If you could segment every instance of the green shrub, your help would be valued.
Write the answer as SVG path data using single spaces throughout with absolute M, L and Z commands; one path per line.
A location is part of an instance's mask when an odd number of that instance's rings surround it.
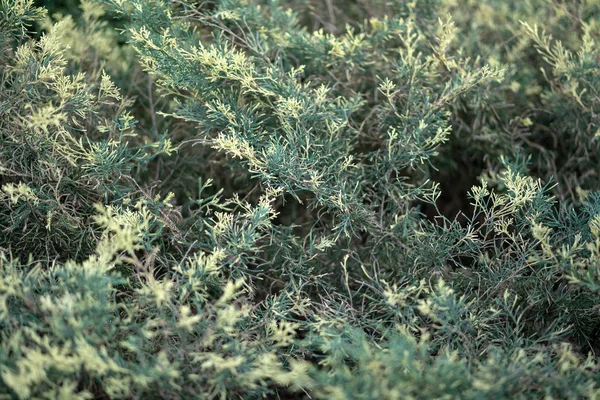
M 599 1 L 352 1 L 218 0 L 206 2 L 153 0 L 84 0 L 76 11 L 70 3 L 52 3 L 50 15 L 29 0 L 0 0 L 0 397 L 24 399 L 326 398 L 343 399 L 466 398 L 600 398 L 600 301 L 600 181 L 597 173 L 600 100 Z

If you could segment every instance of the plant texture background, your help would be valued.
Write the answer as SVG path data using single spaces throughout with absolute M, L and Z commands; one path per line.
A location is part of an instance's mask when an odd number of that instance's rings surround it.
M 0 0 L 0 399 L 600 399 L 600 0 L 517 0 L 70 0 L 66 1 Z

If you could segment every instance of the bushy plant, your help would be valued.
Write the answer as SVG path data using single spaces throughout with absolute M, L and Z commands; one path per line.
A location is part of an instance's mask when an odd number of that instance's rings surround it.
M 52 3 L 50 15 L 30 0 L 0 0 L 0 397 L 23 399 L 177 399 L 330 398 L 334 399 L 541 398 L 574 399 L 600 397 L 600 301 L 600 182 L 597 175 L 600 100 L 599 96 L 598 1 L 442 1 L 130 0 L 83 0 L 75 11 L 70 3 Z

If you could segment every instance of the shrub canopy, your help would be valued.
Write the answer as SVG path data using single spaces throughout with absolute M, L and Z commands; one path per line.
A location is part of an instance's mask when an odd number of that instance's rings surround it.
M 0 397 L 22 399 L 234 399 L 279 398 L 366 399 L 600 398 L 600 67 L 600 1 L 377 0 L 89 0 L 46 3 L 49 12 L 27 0 L 0 0 Z

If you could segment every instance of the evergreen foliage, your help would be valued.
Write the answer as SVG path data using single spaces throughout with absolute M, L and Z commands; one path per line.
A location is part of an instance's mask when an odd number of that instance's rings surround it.
M 75 11 L 72 2 L 47 4 L 50 13 L 30 0 L 0 0 L 0 399 L 225 399 L 292 398 L 365 399 L 520 398 L 593 399 L 600 398 L 600 174 L 600 72 L 600 1 L 367 0 L 82 0 Z

